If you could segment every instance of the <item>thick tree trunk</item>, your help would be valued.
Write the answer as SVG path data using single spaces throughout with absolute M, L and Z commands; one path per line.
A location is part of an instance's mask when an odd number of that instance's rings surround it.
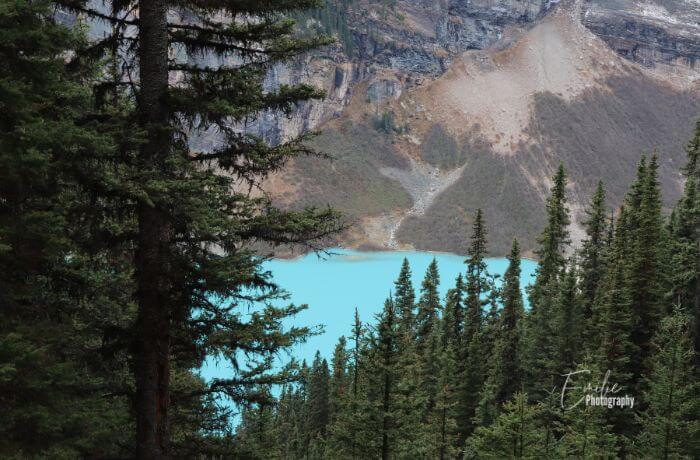
M 170 249 L 172 230 L 166 215 L 159 207 L 141 203 L 138 210 L 139 228 L 138 245 L 136 257 L 138 293 L 137 335 L 135 339 L 135 362 L 137 433 L 137 459 L 160 459 L 169 457 L 169 431 L 168 422 L 170 363 L 170 303 L 169 298 L 171 290 Z M 148 140 L 141 150 L 142 165 L 148 173 L 165 171 L 165 161 L 171 150 L 171 135 L 167 127 L 169 116 L 165 101 L 168 85 L 167 57 L 168 51 L 166 4 L 163 0 L 142 0 L 139 5 L 139 71 L 141 88 L 138 100 L 141 126 L 147 131 Z

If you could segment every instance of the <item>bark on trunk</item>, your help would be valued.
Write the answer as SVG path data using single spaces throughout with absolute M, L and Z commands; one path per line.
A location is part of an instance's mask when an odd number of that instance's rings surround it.
M 172 238 L 172 229 L 166 214 L 160 208 L 141 203 L 138 210 L 139 227 L 138 246 L 136 256 L 138 295 L 137 335 L 135 345 L 135 362 L 137 434 L 137 459 L 160 459 L 169 457 L 169 429 L 168 422 L 170 363 L 170 306 L 169 295 L 171 291 L 170 264 L 170 246 Z M 167 20 L 167 8 L 164 0 L 142 0 L 139 5 L 139 71 L 141 88 L 138 101 L 141 124 L 148 134 L 148 141 L 140 151 L 143 167 L 148 171 L 164 171 L 165 160 L 171 151 L 171 136 L 167 127 L 169 116 L 165 102 L 168 85 L 167 57 L 168 53 Z

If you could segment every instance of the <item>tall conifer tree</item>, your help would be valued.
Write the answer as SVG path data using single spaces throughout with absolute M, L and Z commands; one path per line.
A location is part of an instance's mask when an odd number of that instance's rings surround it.
M 586 210 L 587 217 L 583 224 L 585 229 L 586 235 L 580 251 L 580 266 L 582 314 L 584 323 L 584 338 L 587 342 L 594 333 L 588 329 L 592 322 L 593 310 L 593 305 L 600 282 L 605 270 L 606 233 L 608 229 L 605 189 L 602 182 L 598 182 L 595 192 Z
M 502 291 L 503 295 L 503 305 L 498 332 L 494 349 L 495 353 L 493 360 L 494 364 L 489 377 L 489 381 L 494 387 L 493 393 L 494 401 L 498 408 L 517 392 L 522 390 L 522 322 L 525 314 L 520 286 L 521 263 L 519 243 L 515 239 L 508 257 L 509 264 L 504 276 Z
M 524 359 L 524 367 L 526 371 L 526 388 L 533 399 L 542 400 L 553 385 L 555 374 L 561 371 L 553 368 L 555 349 L 555 335 L 552 329 L 552 321 L 556 295 L 559 290 L 559 278 L 565 265 L 565 250 L 569 243 L 569 234 L 568 227 L 570 223 L 569 211 L 567 206 L 566 189 L 567 180 L 564 168 L 560 165 L 553 179 L 553 185 L 547 203 L 547 223 L 538 241 L 539 247 L 536 253 L 539 259 L 535 283 L 529 288 L 530 311 L 526 319 L 526 337 Z
M 440 282 L 436 258 L 434 258 L 429 265 L 421 286 L 421 293 L 417 308 L 417 312 L 415 320 L 415 339 L 418 347 L 418 351 L 421 352 L 430 337 L 433 327 L 437 324 L 436 320 L 439 316 L 441 309 L 438 288 Z
M 411 279 L 411 271 L 408 259 L 404 257 L 400 272 L 398 277 L 394 284 L 394 295 L 396 307 L 400 320 L 400 334 L 403 339 L 412 337 L 415 318 L 415 293 Z
M 122 201 L 124 215 L 136 222 L 132 259 L 135 289 L 133 299 L 138 308 L 133 334 L 136 430 L 136 453 L 139 458 L 162 458 L 171 455 L 170 433 L 171 405 L 171 364 L 174 350 L 188 350 L 176 360 L 189 360 L 191 368 L 209 352 L 235 357 L 240 349 L 256 350 L 268 366 L 258 366 L 257 374 L 240 374 L 218 381 L 203 393 L 229 393 L 244 404 L 252 382 L 281 383 L 290 377 L 275 374 L 270 356 L 298 339 L 300 330 L 287 334 L 279 330 L 280 320 L 297 310 L 268 307 L 265 314 L 253 314 L 249 324 L 241 325 L 236 307 L 251 298 L 242 290 L 261 289 L 258 299 L 276 297 L 278 292 L 259 266 L 260 260 L 249 247 L 254 242 L 277 244 L 310 242 L 339 228 L 333 212 L 313 210 L 281 212 L 265 198 L 249 194 L 269 172 L 279 169 L 289 157 L 310 151 L 297 139 L 274 146 L 240 132 L 240 124 L 266 110 L 288 113 L 297 102 L 322 95 L 308 85 L 284 86 L 271 91 L 262 84 L 269 66 L 321 44 L 326 40 L 299 37 L 289 14 L 296 10 L 318 6 L 316 1 L 223 2 L 200 0 L 170 3 L 165 0 L 142 0 L 138 2 L 108 2 L 97 12 L 87 0 L 56 0 L 59 5 L 78 14 L 112 24 L 112 32 L 91 46 L 91 56 L 103 54 L 122 59 L 124 72 L 105 83 L 124 87 L 134 109 L 130 130 L 140 134 L 140 142 L 125 149 L 118 170 L 125 172 Z M 190 137 L 210 130 L 221 132 L 221 146 L 205 153 L 190 150 Z M 213 57 L 218 66 L 208 66 L 196 56 Z
M 601 285 L 594 307 L 594 316 L 599 333 L 596 350 L 596 358 L 603 373 L 610 371 L 612 379 L 621 386 L 629 390 L 635 388 L 634 374 L 636 365 L 632 359 L 637 356 L 636 347 L 632 339 L 633 324 L 632 297 L 629 276 L 629 262 L 628 258 L 630 242 L 629 227 L 629 219 L 627 209 L 623 206 L 620 211 L 609 266 Z M 627 414 L 619 411 L 607 411 L 605 420 L 610 423 L 619 436 L 618 447 L 624 450 L 634 430 L 633 421 Z
M 468 251 L 466 279 L 465 321 L 459 358 L 463 363 L 460 372 L 462 376 L 458 410 L 458 422 L 459 442 L 462 446 L 474 429 L 474 418 L 480 398 L 481 389 L 485 379 L 485 367 L 482 357 L 484 337 L 483 332 L 483 312 L 484 298 L 488 293 L 488 273 L 485 259 L 487 254 L 487 233 L 481 209 L 477 209 L 472 228 L 471 243 Z
M 634 373 L 635 379 L 639 380 L 642 373 L 648 369 L 648 362 L 651 352 L 651 340 L 660 319 L 666 310 L 662 304 L 665 287 L 663 283 L 667 264 L 663 257 L 662 240 L 664 236 L 663 219 L 661 213 L 661 198 L 657 175 L 658 165 L 658 157 L 654 154 L 644 168 L 640 162 L 640 170 L 644 173 L 637 178 L 629 202 L 639 202 L 639 208 L 628 208 L 630 219 L 629 235 L 631 243 L 628 256 L 630 272 L 630 287 L 633 317 L 633 329 L 632 336 L 637 353 L 633 358 L 636 365 Z

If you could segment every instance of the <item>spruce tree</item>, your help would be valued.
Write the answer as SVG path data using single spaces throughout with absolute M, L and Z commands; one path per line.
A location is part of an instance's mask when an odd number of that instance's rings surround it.
M 376 441 L 378 412 L 376 403 L 369 398 L 372 389 L 376 392 L 376 388 L 370 388 L 375 382 L 370 381 L 373 370 L 369 347 L 370 342 L 356 308 L 352 332 L 352 345 L 348 367 L 348 381 L 349 387 L 329 429 L 326 458 L 336 456 L 342 458 L 358 459 L 377 455 L 378 445 Z
M 515 239 L 508 257 L 509 265 L 504 275 L 502 291 L 503 301 L 503 306 L 494 348 L 493 365 L 488 379 L 489 385 L 493 385 L 493 402 L 496 407 L 496 411 L 517 392 L 522 390 L 522 322 L 525 314 L 520 286 L 521 263 L 519 243 Z
M 340 228 L 334 213 L 327 210 L 280 211 L 264 196 L 250 194 L 270 172 L 281 168 L 287 159 L 309 151 L 298 138 L 273 146 L 240 132 L 241 124 L 267 110 L 288 114 L 296 103 L 322 95 L 308 85 L 286 86 L 271 90 L 262 84 L 269 66 L 326 42 L 323 38 L 298 36 L 290 12 L 319 5 L 314 1 L 217 2 L 194 0 L 171 4 L 163 0 L 144 0 L 136 3 L 108 2 L 97 12 L 87 0 L 56 0 L 57 4 L 72 12 L 112 24 L 111 33 L 90 46 L 90 57 L 110 55 L 124 62 L 113 67 L 124 72 L 105 83 L 120 86 L 134 111 L 128 119 L 130 131 L 139 134 L 138 143 L 125 146 L 117 170 L 124 172 L 126 185 L 122 187 L 122 215 L 135 223 L 131 264 L 135 284 L 133 302 L 139 307 L 132 330 L 134 361 L 136 432 L 136 453 L 138 458 L 160 458 L 170 456 L 171 372 L 173 358 L 195 368 L 208 353 L 237 357 L 240 350 L 254 351 L 262 365 L 253 373 L 242 373 L 216 381 L 204 392 L 235 395 L 236 403 L 249 401 L 251 382 L 282 383 L 291 377 L 274 371 L 270 357 L 305 334 L 306 330 L 281 331 L 281 320 L 299 309 L 265 307 L 265 313 L 253 314 L 249 324 L 242 324 L 236 309 L 251 299 L 250 289 L 260 291 L 252 297 L 262 301 L 279 296 L 279 292 L 262 269 L 251 243 L 286 244 L 316 242 Z M 204 152 L 190 150 L 192 137 L 213 131 L 221 133 L 220 147 Z M 174 398 L 187 398 L 187 392 Z
M 349 364 L 349 358 L 347 348 L 347 341 L 343 335 L 338 340 L 333 354 L 331 366 L 332 366 L 332 372 L 330 384 L 329 406 L 330 410 L 330 423 L 334 420 L 337 415 L 343 408 L 344 403 L 346 402 L 348 393 L 351 391 L 350 386 L 350 380 L 348 372 Z
M 584 398 L 592 392 L 587 388 L 599 385 L 603 378 L 603 374 L 593 361 L 586 360 L 571 372 L 578 372 L 572 376 L 572 382 L 567 385 L 567 391 L 560 400 L 560 405 L 563 406 L 561 423 L 558 430 L 563 434 L 559 441 L 561 457 L 586 459 L 609 458 L 614 456 L 617 448 L 616 443 L 616 437 L 611 426 L 606 421 L 605 412 L 611 409 L 586 404 Z
M 582 346 L 584 342 L 584 317 L 581 298 L 578 289 L 578 275 L 576 258 L 572 256 L 567 270 L 563 274 L 555 302 L 552 320 L 552 329 L 555 334 L 555 347 L 553 369 L 558 370 L 560 374 L 574 370 L 582 357 Z
M 461 272 L 455 280 L 455 287 L 449 290 L 446 296 L 444 312 L 442 320 L 444 346 L 449 342 L 454 344 L 458 350 L 462 337 L 464 325 L 464 307 L 463 303 L 464 285 Z
M 593 312 L 593 305 L 599 285 L 605 269 L 606 234 L 608 228 L 605 190 L 603 183 L 599 181 L 595 192 L 586 210 L 587 219 L 583 222 L 586 234 L 580 252 L 580 282 L 582 310 L 584 325 L 583 337 L 585 341 L 590 340 L 594 332 L 588 329 L 591 324 Z
M 330 374 L 327 361 L 321 358 L 320 353 L 317 351 L 311 367 L 309 371 L 307 407 L 308 427 L 309 434 L 312 439 L 324 438 L 328 424 L 330 419 Z
M 466 313 L 464 331 L 464 338 L 463 342 L 467 346 L 477 332 L 481 330 L 483 319 L 483 306 L 484 302 L 483 297 L 486 292 L 487 268 L 485 260 L 487 253 L 487 233 L 481 209 L 477 209 L 473 223 L 470 247 L 468 251 L 466 278 L 466 296 L 465 305 Z
M 404 258 L 400 272 L 398 277 L 394 284 L 394 295 L 397 311 L 400 318 L 400 334 L 403 339 L 411 339 L 413 332 L 415 317 L 415 292 L 412 285 L 410 264 L 407 258 Z
M 690 317 L 678 306 L 672 314 L 664 318 L 653 342 L 655 350 L 651 362 L 651 372 L 647 377 L 648 382 L 647 389 L 643 396 L 647 407 L 638 420 L 642 429 L 636 441 L 636 455 L 642 458 L 697 458 L 700 453 L 700 405 L 697 397 L 700 387 L 694 373 L 694 352 L 691 340 Z
M 634 203 L 639 202 L 639 208 L 627 208 L 630 215 L 630 235 L 631 245 L 629 249 L 630 275 L 630 284 L 633 318 L 633 326 L 632 337 L 637 353 L 633 358 L 635 365 L 634 377 L 637 381 L 648 368 L 648 362 L 651 352 L 651 341 L 658 323 L 666 309 L 662 306 L 665 288 L 663 281 L 667 264 L 662 247 L 664 236 L 660 190 L 657 176 L 658 158 L 654 154 L 644 168 L 640 162 L 640 170 L 644 173 L 636 179 L 629 201 Z
M 547 203 L 547 223 L 538 241 L 540 247 L 536 252 L 539 259 L 535 282 L 528 290 L 530 305 L 530 310 L 526 318 L 524 364 L 526 371 L 525 386 L 533 400 L 544 400 L 548 390 L 552 388 L 555 377 L 560 370 L 554 369 L 555 335 L 552 326 L 556 297 L 559 290 L 559 278 L 565 265 L 565 250 L 569 243 L 568 226 L 570 222 L 566 196 L 566 174 L 562 165 L 560 165 L 553 179 L 553 185 Z
M 441 310 L 440 300 L 438 292 L 439 282 L 440 282 L 438 268 L 436 259 L 434 258 L 429 265 L 421 286 L 420 297 L 417 307 L 417 312 L 415 320 L 415 340 L 418 347 L 418 351 L 421 353 L 428 340 Z
M 395 395 L 396 391 L 397 342 L 396 338 L 397 330 L 397 321 L 393 299 L 389 298 L 385 303 L 383 312 L 380 316 L 377 328 L 374 369 L 374 375 L 377 387 L 377 403 L 379 410 L 378 428 L 377 433 L 380 438 L 380 445 L 379 456 L 384 460 L 388 459 L 392 456 L 395 449 L 396 439 Z
M 563 165 L 560 165 L 552 180 L 553 184 L 547 203 L 547 224 L 538 240 L 539 248 L 536 252 L 539 261 L 536 280 L 530 294 L 533 311 L 536 310 L 538 301 L 541 295 L 541 290 L 547 286 L 550 280 L 556 278 L 565 264 L 565 250 L 570 243 L 568 227 L 570 223 L 570 218 L 566 195 L 567 177 Z
M 479 401 L 481 391 L 485 378 L 485 367 L 482 355 L 484 338 L 483 323 L 483 313 L 484 297 L 488 295 L 488 273 L 485 259 L 487 252 L 487 234 L 482 212 L 479 208 L 476 212 L 472 230 L 471 241 L 466 262 L 467 266 L 466 279 L 465 321 L 459 354 L 459 359 L 462 363 L 460 370 L 461 378 L 461 387 L 459 391 L 458 421 L 459 443 L 462 446 L 474 428 L 474 418 Z
M 456 350 L 454 342 L 443 337 L 442 328 L 436 326 L 431 341 L 431 350 L 436 350 L 430 353 L 433 364 L 426 363 L 434 375 L 430 391 L 428 408 L 424 418 L 425 434 L 421 443 L 425 452 L 425 457 L 443 459 L 454 458 L 456 453 L 456 442 L 457 390 L 459 386 L 459 375 L 457 371 Z
M 622 206 L 619 216 L 608 269 L 603 279 L 594 307 L 595 325 L 599 331 L 595 356 L 602 372 L 610 371 L 612 379 L 622 387 L 631 390 L 635 388 L 634 376 L 636 365 L 632 358 L 637 355 L 636 346 L 632 339 L 633 324 L 632 297 L 629 276 L 629 262 L 628 258 L 630 242 L 628 214 L 626 208 Z M 612 425 L 618 437 L 618 447 L 625 450 L 630 437 L 634 431 L 633 421 L 628 415 L 618 411 L 607 411 L 605 420 Z

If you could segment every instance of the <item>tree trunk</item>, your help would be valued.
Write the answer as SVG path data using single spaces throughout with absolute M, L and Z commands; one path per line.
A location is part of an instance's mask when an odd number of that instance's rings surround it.
M 170 265 L 170 246 L 172 238 L 172 229 L 166 214 L 158 204 L 154 206 L 141 202 L 138 209 L 139 228 L 138 245 L 136 254 L 138 310 L 135 344 L 135 369 L 136 391 L 135 407 L 137 420 L 137 459 L 160 459 L 169 457 L 169 429 L 168 422 L 170 363 L 170 303 L 169 298 L 171 290 Z M 141 86 L 138 101 L 140 121 L 149 138 L 140 151 L 143 170 L 151 176 L 166 171 L 165 160 L 171 152 L 172 137 L 167 127 L 169 116 L 166 103 L 168 84 L 167 59 L 168 55 L 167 8 L 164 0 L 142 0 L 139 5 L 139 78 Z

